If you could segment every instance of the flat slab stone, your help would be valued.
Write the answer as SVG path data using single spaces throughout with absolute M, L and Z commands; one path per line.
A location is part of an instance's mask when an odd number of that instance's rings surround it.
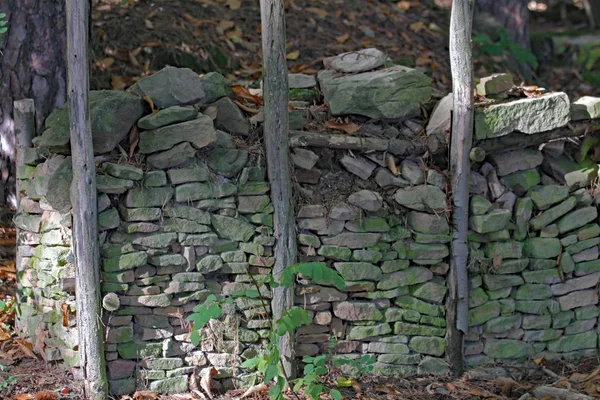
M 194 107 L 186 107 L 174 106 L 161 110 L 157 113 L 148 115 L 142 118 L 137 122 L 137 126 L 142 129 L 148 130 L 161 128 L 161 127 L 176 123 L 183 122 L 195 119 L 199 113 Z
M 140 133 L 139 151 L 143 154 L 147 154 L 159 151 L 171 149 L 174 146 L 182 142 L 190 142 L 196 149 L 200 149 L 216 141 L 216 134 L 214 129 L 212 120 L 207 116 L 200 116 L 199 118 L 189 121 L 163 127 L 158 129 L 145 131 Z
M 306 89 L 310 88 L 315 87 L 317 83 L 315 77 L 311 75 L 303 74 L 288 74 L 288 87 L 291 89 Z
M 571 119 L 574 120 L 597 119 L 600 118 L 600 97 L 585 96 L 572 103 L 571 108 Z
M 500 153 L 495 153 L 488 156 L 493 165 L 496 167 L 497 176 L 504 176 L 519 171 L 531 169 L 541 165 L 543 161 L 543 157 L 540 150 L 527 148 Z
M 489 105 L 475 110 L 475 135 L 478 140 L 503 136 L 515 131 L 530 134 L 542 132 L 565 126 L 570 120 L 570 103 L 568 97 L 565 93 L 559 92 L 540 97 L 520 99 L 515 101 Z
M 409 187 L 400 189 L 395 193 L 394 198 L 397 203 L 408 208 L 419 211 L 427 211 L 431 210 L 436 211 L 443 211 L 447 206 L 446 196 L 443 191 L 436 186 L 430 185 L 422 185 L 420 186 Z
M 384 65 L 386 59 L 386 55 L 378 49 L 372 48 L 368 48 L 357 51 L 343 53 L 333 57 L 330 57 L 324 60 L 324 64 L 327 68 L 331 68 L 339 72 L 346 73 L 356 73 L 368 71 L 380 67 Z
M 414 69 L 399 66 L 381 70 L 353 75 L 340 76 L 337 72 L 330 70 L 319 71 L 318 79 L 326 101 L 329 106 L 331 114 L 335 116 L 353 114 L 362 115 L 374 119 L 395 119 L 404 120 L 420 114 L 420 105 L 428 101 L 431 96 L 431 79 L 424 74 Z

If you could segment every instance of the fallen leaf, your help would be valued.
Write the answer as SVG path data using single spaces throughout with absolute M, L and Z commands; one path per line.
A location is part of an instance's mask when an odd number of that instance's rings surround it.
M 218 374 L 218 370 L 216 368 L 212 367 L 210 368 L 205 368 L 201 373 L 202 375 L 200 385 L 202 389 L 206 392 L 208 396 L 212 399 L 211 385 L 212 377 L 213 376 L 217 374 Z
M 146 19 L 145 18 L 144 22 L 147 29 L 154 29 L 153 24 L 150 20 Z
M 352 384 L 352 388 L 356 391 L 354 392 L 361 393 L 362 391 L 362 389 L 359 383 L 355 379 L 351 379 Z
M 244 392 L 240 398 L 241 399 L 243 399 L 257 393 L 263 392 L 268 390 L 268 387 L 263 383 L 259 383 L 261 384 L 254 385 L 249 388 Z
M 216 29 L 219 34 L 222 34 L 228 30 L 232 29 L 235 25 L 234 21 L 230 20 L 221 20 L 217 26 Z
M 390 386 L 386 386 L 380 385 L 379 386 L 375 386 L 374 389 L 377 392 L 388 394 L 396 394 L 398 393 L 395 389 Z
M 426 27 L 423 21 L 419 21 L 411 24 L 410 23 L 409 29 L 416 33 L 417 33 Z
M 28 357 L 38 360 L 38 358 L 33 351 L 33 345 L 25 340 L 23 339 L 15 339 L 14 341 L 19 347 L 22 352 Z
M 337 386 L 344 387 L 351 387 L 352 385 L 352 379 L 348 379 L 343 377 L 338 377 L 336 382 Z
M 152 111 L 152 114 L 155 114 L 159 112 L 158 108 L 156 108 L 151 98 L 147 95 L 143 97 L 143 100 L 147 102 L 149 105 Z
M 347 33 L 336 37 L 335 36 L 335 40 L 340 43 L 345 43 L 349 38 L 349 34 Z
M 111 86 L 113 90 L 122 90 L 134 83 L 136 79 L 132 77 L 122 76 L 112 76 L 111 82 Z
M 263 99 L 257 96 L 250 93 L 244 88 L 240 85 L 234 85 L 230 87 L 232 91 L 236 97 L 247 101 L 254 104 L 260 105 L 264 105 L 264 103 Z
M 258 114 L 260 111 L 260 109 L 253 108 L 245 105 L 235 100 L 232 101 L 241 109 L 251 114 Z
M 46 333 L 44 329 L 43 328 L 43 324 L 42 326 L 41 324 L 37 326 L 35 333 L 36 337 L 34 349 L 43 359 L 45 361 L 47 361 L 44 349 L 45 347 L 45 343 Z
M 386 160 L 386 164 L 391 173 L 395 176 L 399 176 L 400 175 L 400 171 L 397 166 L 392 155 L 388 155 Z
M 193 16 L 187 13 L 182 13 L 181 16 L 184 20 L 193 26 L 197 27 L 202 25 L 205 23 L 204 21 Z
M 409 10 L 411 5 L 409 1 L 398 1 L 397 6 L 399 8 L 405 11 Z
M 68 321 L 69 315 L 69 306 L 67 303 L 63 303 L 61 306 L 62 316 L 62 323 L 63 327 L 68 327 L 69 325 L 69 319 Z
M 286 59 L 289 60 L 294 60 L 298 59 L 299 55 L 300 55 L 300 51 L 298 50 L 291 52 L 286 55 Z
M 114 64 L 115 60 L 115 59 L 111 57 L 107 57 L 100 60 L 97 62 L 100 64 L 106 69 L 110 67 Z
M 136 391 L 133 396 L 133 400 L 154 400 L 158 399 L 158 395 L 156 392 L 148 391 Z
M 352 122 L 338 122 L 331 120 L 327 121 L 326 121 L 324 125 L 326 128 L 343 131 L 348 134 L 354 134 L 358 131 L 360 130 L 361 126 Z
M 128 55 L 129 62 L 134 66 L 138 67 L 141 65 L 140 64 L 136 57 L 138 55 L 142 48 L 140 47 L 138 47 L 138 48 L 129 52 Z
M 129 158 L 131 159 L 136 148 L 139 142 L 140 138 L 139 132 L 136 126 L 134 125 L 131 129 L 129 135 Z
M 46 391 L 41 391 L 37 393 L 34 399 L 37 400 L 57 400 L 58 398 L 58 394 L 54 392 Z
M 241 5 L 241 0 L 226 0 L 225 5 L 229 7 L 232 10 L 236 10 L 240 9 Z
M 416 65 L 419 66 L 428 65 L 426 64 L 430 63 L 430 59 L 429 56 L 422 55 L 422 56 L 417 57 L 416 61 L 415 62 Z
M 30 394 L 17 394 L 12 397 L 13 400 L 33 400 L 34 398 L 34 396 Z
M 306 10 L 317 15 L 319 18 L 324 19 L 325 19 L 328 13 L 324 10 L 316 7 L 307 7 Z
M 540 356 L 542 357 L 535 358 L 533 361 L 536 365 L 540 365 L 544 359 L 544 356 Z

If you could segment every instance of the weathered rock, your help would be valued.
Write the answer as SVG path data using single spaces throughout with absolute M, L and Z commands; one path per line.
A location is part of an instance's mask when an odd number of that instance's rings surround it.
M 223 97 L 211 105 L 217 107 L 217 116 L 214 122 L 216 128 L 235 135 L 247 136 L 250 131 L 250 125 L 245 115 L 229 97 Z
M 532 229 L 537 230 L 542 229 L 573 209 L 576 205 L 576 201 L 575 197 L 570 197 L 558 205 L 550 208 L 530 221 L 530 225 Z
M 392 68 L 352 75 L 339 76 L 337 72 L 330 70 L 319 71 L 318 79 L 326 101 L 329 106 L 332 115 L 342 115 L 355 114 L 362 115 L 375 119 L 400 119 L 404 120 L 420 114 L 420 104 L 427 102 L 431 95 L 431 79 L 420 72 L 406 67 L 397 66 Z M 372 101 L 375 97 L 379 101 Z
M 560 253 L 562 248 L 559 239 L 555 238 L 529 238 L 525 240 L 523 248 L 523 254 L 528 257 L 545 259 L 557 257 Z
M 502 209 L 496 209 L 498 210 L 493 210 L 486 214 L 482 215 L 472 215 L 469 219 L 469 225 L 472 230 L 479 233 L 487 233 L 499 231 L 505 228 L 511 217 L 511 211 Z
M 541 186 L 537 186 L 533 188 L 529 191 L 528 196 L 530 197 L 537 209 L 543 210 L 547 209 L 551 206 L 566 199 L 568 195 L 568 188 L 558 185 L 545 185 Z
M 600 98 L 588 96 L 585 96 L 580 98 L 576 101 L 571 104 L 571 119 L 574 120 L 596 119 L 600 118 Z
M 532 349 L 530 345 L 521 341 L 506 339 L 487 339 L 485 345 L 484 352 L 491 357 L 499 359 L 514 359 L 525 358 L 532 354 Z
M 528 169 L 530 170 L 519 171 L 506 175 L 501 178 L 501 183 L 507 186 L 519 196 L 524 196 L 528 190 L 537 185 L 541 183 L 541 177 L 536 169 Z
M 190 105 L 202 102 L 206 97 L 202 80 L 196 73 L 187 68 L 179 68 L 167 66 L 155 74 L 145 77 L 136 82 L 128 91 L 139 95 L 140 97 L 149 96 L 153 102 L 159 109 L 163 109 L 174 106 Z
M 548 351 L 557 352 L 561 353 L 584 349 L 596 348 L 597 340 L 598 338 L 596 332 L 592 331 L 561 337 L 548 343 Z
M 513 87 L 513 79 L 511 74 L 501 73 L 495 74 L 481 78 L 479 82 L 476 86 L 477 94 L 481 96 L 500 94 L 509 90 Z
M 362 179 L 367 180 L 371 175 L 373 171 L 376 167 L 376 164 L 362 157 L 353 157 L 346 154 L 341 160 L 340 158 L 340 163 L 350 172 Z
M 333 304 L 333 311 L 335 316 L 344 320 L 357 321 L 378 321 L 383 319 L 383 314 L 374 303 L 368 302 L 345 301 L 343 302 L 338 302 Z
M 559 182 L 567 185 L 569 191 L 588 187 L 592 181 L 596 178 L 598 170 L 598 165 L 587 158 L 581 163 L 574 162 L 570 157 L 564 155 L 557 157 L 545 157 L 542 167 L 548 174 Z
M 449 93 L 440 100 L 435 106 L 430 116 L 426 129 L 427 135 L 440 135 L 449 134 L 451 127 L 451 114 L 453 107 L 453 94 Z
M 148 115 L 142 118 L 137 122 L 137 126 L 141 129 L 148 130 L 161 128 L 161 127 L 177 123 L 192 120 L 196 118 L 199 112 L 193 107 L 186 107 L 174 106 L 159 111 L 158 113 Z
M 216 141 L 216 134 L 214 129 L 212 120 L 207 116 L 201 116 L 196 119 L 189 121 L 167 126 L 153 130 L 144 131 L 140 133 L 139 150 L 141 154 L 147 154 L 163 150 L 167 150 L 182 142 L 189 142 L 197 149 L 203 148 Z
M 383 275 L 377 286 L 378 290 L 389 290 L 394 288 L 418 284 L 433 279 L 433 274 L 428 268 L 420 267 L 410 267 L 410 268 L 389 274 Z
M 147 157 L 147 164 L 158 169 L 166 169 L 178 166 L 192 159 L 195 155 L 195 151 L 189 143 L 185 142 L 179 144 L 168 150 L 155 153 Z
M 408 213 L 407 221 L 410 228 L 420 233 L 433 234 L 445 234 L 449 233 L 449 227 L 446 218 L 441 215 L 437 215 L 412 211 Z
M 125 138 L 134 124 L 145 113 L 143 101 L 139 98 L 121 91 L 90 91 L 89 97 L 90 117 L 94 154 L 100 154 L 110 152 Z M 42 153 L 52 152 L 50 153 L 70 154 L 69 144 L 70 140 L 68 105 L 65 104 L 49 116 L 46 120 L 46 128 L 41 137 L 35 141 Z
M 424 173 L 421 166 L 416 162 L 412 160 L 406 159 L 402 161 L 400 167 L 401 175 L 413 185 L 422 185 L 425 181 Z
M 211 169 L 217 173 L 231 179 L 241 171 L 248 161 L 248 152 L 244 150 L 226 149 L 217 148 L 211 151 L 210 158 L 208 164 Z
M 559 231 L 561 234 L 581 227 L 596 219 L 598 215 L 597 208 L 592 206 L 593 207 L 587 207 L 581 208 L 571 212 L 560 219 L 557 223 Z
M 444 354 L 446 341 L 442 338 L 436 337 L 418 336 L 412 337 L 409 343 L 409 347 L 413 350 L 419 353 L 424 354 L 436 356 L 441 356 Z
M 246 222 L 242 219 L 212 214 L 211 217 L 212 224 L 217 234 L 223 238 L 243 242 L 247 242 L 252 236 L 254 232 L 254 226 Z
M 584 290 L 580 291 L 572 292 L 566 295 L 559 297 L 558 300 L 562 311 L 565 311 L 579 307 L 594 305 L 598 303 L 598 294 L 596 290 Z
M 356 73 L 363 72 L 378 68 L 384 65 L 386 58 L 386 54 L 375 48 L 366 48 L 358 51 L 343 53 L 333 57 L 326 58 L 324 61 L 324 65 L 328 68 L 332 68 L 338 72 L 347 73 Z
M 443 211 L 447 206 L 446 196 L 442 190 L 435 186 L 427 185 L 423 185 L 421 186 L 417 186 L 398 189 L 394 196 L 395 201 L 401 205 L 419 211 L 426 211 L 430 210 L 437 211 Z
M 361 208 L 365 210 L 374 212 L 379 210 L 382 206 L 383 202 L 382 198 L 379 193 L 367 190 L 362 190 L 351 194 L 348 198 L 348 202 L 351 204 Z
M 290 155 L 294 165 L 307 170 L 311 170 L 315 165 L 319 159 L 319 156 L 310 150 L 306 149 L 299 148 L 295 148 Z
M 129 190 L 125 198 L 124 205 L 127 207 L 135 208 L 156 207 L 161 207 L 168 203 L 173 196 L 173 188 L 169 187 L 146 188 L 138 187 L 133 189 Z
M 481 108 L 477 108 L 475 112 L 475 135 L 478 140 L 506 135 L 514 131 L 530 134 L 547 131 L 564 126 L 570 121 L 570 103 L 568 97 L 565 93 L 559 92 L 540 97 L 521 99 L 504 103 L 494 104 Z
M 482 215 L 487 213 L 492 208 L 492 204 L 485 197 L 478 195 L 473 195 L 470 200 L 470 210 L 471 214 L 476 215 Z
M 311 75 L 297 73 L 295 74 L 288 74 L 288 87 L 291 89 L 306 89 L 315 87 L 317 83 L 315 77 Z
M 378 281 L 382 278 L 382 273 L 380 268 L 372 264 L 364 262 L 338 262 L 333 264 L 335 268 L 345 280 L 350 281 L 367 280 Z
M 519 171 L 531 169 L 535 168 L 542 164 L 543 158 L 541 151 L 534 149 L 526 148 L 524 149 L 516 150 L 500 153 L 495 153 L 490 155 L 491 162 L 496 167 L 498 176 L 504 176 Z

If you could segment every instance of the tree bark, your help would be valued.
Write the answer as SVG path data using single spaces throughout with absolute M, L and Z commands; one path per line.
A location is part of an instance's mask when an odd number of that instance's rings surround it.
M 67 7 L 68 29 L 67 33 L 68 51 L 68 93 L 71 147 L 73 170 L 73 179 L 71 187 L 71 200 L 73 207 L 73 235 L 76 272 L 76 292 L 77 320 L 79 335 L 79 354 L 84 380 L 85 395 L 92 400 L 105 400 L 108 396 L 103 341 L 103 330 L 100 316 L 98 236 L 97 221 L 97 198 L 93 146 L 89 113 L 88 16 L 88 0 L 69 0 Z
M 0 200 L 0 204 L 6 204 L 6 197 L 15 195 L 15 175 L 14 170 L 15 144 L 13 117 L 13 101 L 31 97 L 35 104 L 37 132 L 41 132 L 41 128 L 47 115 L 66 101 L 66 29 L 64 0 L 45 1 L 41 0 L 4 0 L 0 6 L 0 11 L 7 14 L 8 30 L 3 36 L 0 58 L 0 131 L 1 144 L 0 155 L 3 162 L 11 165 L 9 186 Z
M 272 274 L 277 282 L 283 270 L 297 262 L 297 248 L 289 155 L 288 85 L 285 46 L 285 25 L 283 0 L 260 0 L 262 28 L 263 72 L 264 116 L 264 134 L 267 156 L 268 174 L 271 187 L 271 195 L 274 207 L 274 232 L 276 240 L 274 255 L 276 259 Z M 274 320 L 278 320 L 293 304 L 293 288 L 278 287 L 273 289 L 272 311 Z M 289 333 L 279 339 L 279 348 L 285 372 L 289 378 L 294 377 L 294 354 L 292 346 L 293 334 Z
M 511 37 L 523 48 L 530 48 L 529 25 L 529 19 L 528 0 L 475 0 L 475 9 L 476 13 L 487 12 L 494 16 L 498 23 L 506 29 Z
M 584 0 L 584 4 L 586 13 L 588 17 L 591 29 L 596 29 L 600 28 L 600 0 Z
M 447 339 L 447 354 L 453 374 L 460 375 L 464 370 L 463 336 L 468 331 L 468 279 L 467 266 L 469 250 L 467 241 L 468 223 L 469 181 L 470 162 L 469 157 L 472 142 L 474 103 L 474 84 L 471 42 L 471 15 L 468 0 L 454 0 L 452 5 L 450 31 L 450 59 L 452 72 L 454 109 L 451 134 L 450 169 L 452 182 L 453 222 L 452 256 L 449 283 L 450 288 L 447 311 L 448 324 Z

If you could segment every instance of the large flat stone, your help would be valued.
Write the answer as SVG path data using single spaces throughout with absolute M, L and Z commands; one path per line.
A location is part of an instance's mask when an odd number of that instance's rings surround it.
M 542 132 L 565 126 L 570 120 L 570 103 L 568 97 L 565 93 L 559 92 L 540 97 L 528 98 L 486 106 L 475 110 L 475 136 L 478 140 L 503 136 L 515 131 L 530 134 Z
M 357 114 L 376 119 L 407 119 L 420 114 L 420 105 L 428 101 L 431 95 L 431 79 L 419 71 L 401 66 L 397 66 L 381 70 L 352 75 L 340 75 L 336 72 L 331 70 L 323 70 L 319 72 L 318 79 L 326 101 L 329 106 L 331 114 L 336 116 L 341 115 Z
M 489 159 L 496 168 L 497 174 L 499 176 L 504 176 L 519 171 L 535 168 L 542 164 L 543 158 L 541 151 L 536 149 L 527 148 L 523 149 L 515 150 L 501 153 L 494 153 L 489 155 Z
M 145 131 L 140 133 L 139 151 L 143 154 L 147 154 L 163 150 L 167 150 L 179 143 L 184 142 L 190 142 L 196 149 L 200 149 L 216 141 L 216 134 L 214 129 L 212 120 L 207 116 L 201 116 L 196 119 L 163 127 L 158 129 Z

